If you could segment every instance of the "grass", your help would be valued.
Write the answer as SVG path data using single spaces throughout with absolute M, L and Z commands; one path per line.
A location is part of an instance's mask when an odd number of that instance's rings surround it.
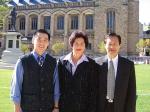
M 150 112 L 150 65 L 136 65 L 135 68 L 136 72 L 137 88 L 138 99 L 137 100 L 137 112 Z M 11 101 L 10 100 L 9 94 L 10 92 L 10 86 L 12 70 L 4 70 L 0 69 L 0 112 L 13 112 L 13 105 Z
M 137 112 L 150 112 L 150 65 L 136 65 L 135 67 L 136 71 L 137 87 L 137 92 L 138 96 L 137 103 Z
M 11 101 L 10 100 L 9 94 L 10 92 L 10 82 L 11 78 L 12 70 L 0 70 L 0 112 L 13 112 L 13 105 Z

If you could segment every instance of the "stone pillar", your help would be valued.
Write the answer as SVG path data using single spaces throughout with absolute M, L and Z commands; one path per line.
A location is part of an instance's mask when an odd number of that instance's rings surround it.
M 68 34 L 68 14 L 65 15 L 65 19 L 64 32 L 64 36 L 67 36 Z
M 51 16 L 51 23 L 50 21 L 51 25 L 50 27 L 51 33 L 52 38 L 54 36 L 54 32 L 55 26 L 54 27 L 55 22 L 54 24 L 54 18 L 55 20 L 53 13 Z
M 29 16 L 27 14 L 25 17 L 25 36 L 29 35 L 28 34 L 29 26 L 30 25 L 29 20 Z
M 41 15 L 38 15 L 38 29 L 42 28 L 41 27 Z
M 135 1 L 135 0 L 133 1 L 129 1 L 128 4 L 128 12 L 129 10 L 128 17 L 128 28 L 127 43 L 127 49 L 128 55 L 133 55 L 137 54 L 136 51 L 136 44 L 133 43 L 137 43 L 139 38 L 138 39 L 139 35 L 139 1 Z
M 84 28 L 83 23 L 83 16 L 82 12 L 79 16 L 79 30 L 83 31 L 83 26 Z
M 69 26 L 68 22 L 69 18 L 68 14 L 65 14 L 65 20 L 64 24 L 65 22 L 64 27 L 64 39 L 63 39 L 66 50 L 68 50 L 68 35 L 69 37 L 68 32 L 69 34 L 68 30 L 69 30 L 68 26 Z M 64 53 L 63 52 L 63 54 L 64 54 Z

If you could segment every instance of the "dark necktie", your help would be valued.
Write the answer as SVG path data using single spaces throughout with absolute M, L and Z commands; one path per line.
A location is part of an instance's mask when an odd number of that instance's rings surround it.
M 114 67 L 112 59 L 109 63 L 109 65 L 107 77 L 107 99 L 111 101 L 109 102 L 113 102 L 114 97 L 115 85 L 115 72 Z
M 42 66 L 44 62 L 44 57 L 43 56 L 39 56 L 38 59 L 38 63 L 42 68 Z

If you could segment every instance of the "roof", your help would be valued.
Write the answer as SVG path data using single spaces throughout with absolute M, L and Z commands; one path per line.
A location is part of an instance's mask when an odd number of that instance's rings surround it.
M 80 0 L 11 0 L 8 4 L 8 6 L 18 6 L 31 5 L 43 4 L 56 3 L 70 2 L 80 2 Z

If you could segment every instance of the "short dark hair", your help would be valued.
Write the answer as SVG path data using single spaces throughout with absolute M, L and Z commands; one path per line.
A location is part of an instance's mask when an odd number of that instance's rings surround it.
M 121 36 L 115 33 L 111 33 L 107 35 L 106 35 L 104 39 L 104 44 L 106 44 L 106 39 L 110 38 L 115 37 L 118 39 L 119 43 L 120 46 L 121 42 Z
M 71 47 L 72 47 L 75 40 L 75 39 L 79 38 L 83 38 L 85 43 L 85 47 L 87 48 L 88 44 L 88 38 L 86 34 L 87 33 L 85 33 L 81 31 L 76 31 L 72 32 L 71 36 L 69 38 L 69 43 Z
M 35 31 L 33 35 L 33 39 L 37 33 L 43 33 L 48 35 L 48 39 L 50 42 L 50 34 L 44 29 L 40 29 L 36 31 Z

